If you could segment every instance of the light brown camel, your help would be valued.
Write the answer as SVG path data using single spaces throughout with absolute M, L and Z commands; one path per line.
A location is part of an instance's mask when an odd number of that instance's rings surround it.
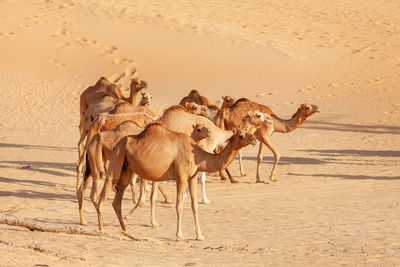
M 94 204 L 97 197 L 98 182 L 103 177 L 105 163 L 109 161 L 112 150 L 121 138 L 125 136 L 139 134 L 145 127 L 140 127 L 133 121 L 125 121 L 112 130 L 105 131 L 95 134 L 89 143 L 86 149 L 86 170 L 84 175 L 84 179 L 76 193 L 78 199 L 80 219 L 82 225 L 87 225 L 86 219 L 84 219 L 82 206 L 83 202 L 83 196 L 87 188 L 91 177 L 92 179 L 92 187 L 90 197 Z M 210 134 L 207 128 L 202 125 L 198 124 L 193 126 L 193 131 L 191 136 L 195 141 L 199 141 L 204 138 L 209 137 Z M 159 184 L 158 188 L 164 197 L 166 203 L 171 203 L 171 201 L 165 192 L 161 184 Z M 132 199 L 134 204 L 136 203 L 134 183 L 131 182 Z M 142 200 L 137 204 L 144 204 L 144 199 Z M 76 171 L 80 173 L 81 169 Z M 80 167 L 82 164 L 78 164 Z
M 147 88 L 147 82 L 141 80 L 137 78 L 131 79 L 130 90 L 130 94 L 127 98 L 123 96 L 121 90 L 119 86 L 110 82 L 105 78 L 101 77 L 94 86 L 89 86 L 80 96 L 80 121 L 82 121 L 85 113 L 88 107 L 93 103 L 99 100 L 105 96 L 111 96 L 117 99 L 123 100 L 128 102 L 136 106 L 138 94 L 143 88 Z
M 256 182 L 261 182 L 260 173 L 260 165 L 262 161 L 263 150 L 265 145 L 271 150 L 275 158 L 274 164 L 269 178 L 272 182 L 276 182 L 276 167 L 280 159 L 280 155 L 272 145 L 269 138 L 273 132 L 287 133 L 293 131 L 299 127 L 308 117 L 317 112 L 319 112 L 319 108 L 317 105 L 301 104 L 296 113 L 288 120 L 284 120 L 275 115 L 270 108 L 264 105 L 256 103 L 244 98 L 242 98 L 235 102 L 235 103 L 229 110 L 225 109 L 220 115 L 220 118 L 218 119 L 219 125 L 227 129 L 231 129 L 234 127 L 238 127 L 246 113 L 251 110 L 257 110 L 272 116 L 273 122 L 272 126 L 269 124 L 261 125 L 255 133 L 256 138 L 260 141 L 260 145 L 257 160 L 257 167 Z
M 103 208 L 108 195 L 114 183 L 117 189 L 113 203 L 113 207 L 121 224 L 121 228 L 125 231 L 126 229 L 121 210 L 121 203 L 124 191 L 129 182 L 130 176 L 133 172 L 148 180 L 155 181 L 176 180 L 177 188 L 177 199 L 176 203 L 177 219 L 177 231 L 176 235 L 178 240 L 184 240 L 181 227 L 182 222 L 183 200 L 183 194 L 189 181 L 192 209 L 195 222 L 195 229 L 198 241 L 206 239 L 201 232 L 198 219 L 197 186 L 196 175 L 199 171 L 206 172 L 215 172 L 224 169 L 233 160 L 239 149 L 251 143 L 255 144 L 255 139 L 253 135 L 240 131 L 240 130 L 230 138 L 228 143 L 224 150 L 218 154 L 209 153 L 200 148 L 188 135 L 167 130 L 159 124 L 150 124 L 140 135 L 123 137 L 113 151 L 111 157 L 109 168 L 104 186 L 97 202 L 97 210 L 100 231 L 103 229 Z M 151 206 L 154 211 L 154 202 L 153 200 Z
M 139 106 L 150 106 L 151 104 L 152 99 L 152 95 L 150 91 L 145 89 L 144 88 L 141 92 L 141 95 L 142 97 L 138 105 Z

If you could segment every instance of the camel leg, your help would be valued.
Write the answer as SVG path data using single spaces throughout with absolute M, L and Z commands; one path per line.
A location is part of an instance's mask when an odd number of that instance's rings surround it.
M 80 158 L 83 152 L 85 147 L 84 143 L 86 136 L 86 134 L 85 134 L 81 135 L 81 136 L 78 142 L 78 153 L 79 153 L 78 157 Z
M 164 189 L 161 182 L 160 184 L 159 182 L 158 187 L 158 189 L 161 193 L 163 196 L 165 201 L 163 202 L 168 203 L 172 203 L 172 201 L 167 194 Z
M 261 183 L 262 181 L 261 182 L 260 171 L 260 166 L 263 159 L 263 156 L 264 146 L 262 142 L 260 142 L 258 156 L 257 155 L 257 160 L 256 177 L 256 183 Z
M 156 222 L 155 215 L 155 204 L 157 196 L 157 192 L 158 192 L 157 188 L 158 182 L 153 181 L 152 186 L 150 199 L 151 207 L 151 224 L 153 227 L 157 227 L 160 225 Z
M 222 180 L 226 181 L 227 179 L 221 170 L 220 172 L 219 170 L 219 174 L 221 179 Z
M 108 196 L 108 195 L 112 189 L 113 184 L 112 183 L 112 179 L 109 177 L 107 177 L 104 184 L 102 191 L 96 203 L 96 208 L 98 216 L 98 222 L 99 230 L 102 231 L 103 229 L 104 222 L 102 214 L 103 214 L 103 210 L 105 202 Z
M 212 202 L 210 201 L 209 201 L 206 195 L 205 185 L 206 179 L 206 174 L 203 172 L 202 172 L 198 174 L 199 176 L 199 180 L 201 184 L 202 196 L 202 202 L 205 204 Z M 197 178 L 192 178 L 195 179 Z
M 191 201 L 192 213 L 193 211 L 195 225 L 195 229 L 197 237 L 195 238 L 198 240 L 205 240 L 205 236 L 202 235 L 200 228 L 198 216 L 198 211 L 197 192 L 197 179 L 196 177 L 192 177 L 189 181 L 189 186 Z
M 130 184 L 131 192 L 132 200 L 134 205 L 136 204 L 136 200 L 135 187 L 137 176 L 137 174 L 134 174 L 130 180 Z
M 127 172 L 123 172 L 117 186 L 117 191 L 114 198 L 112 205 L 116 213 L 122 229 L 124 231 L 126 231 L 126 227 L 125 222 L 122 216 L 121 204 L 122 202 L 124 192 L 131 179 L 130 180 L 131 175 L 129 175 L 129 171 Z
M 90 175 L 87 179 L 83 180 L 83 181 L 80 186 L 76 192 L 78 201 L 79 208 L 79 212 L 80 220 L 81 225 L 88 225 L 88 224 L 84 217 L 83 212 L 83 197 L 86 190 L 90 181 L 91 177 Z
M 262 162 L 263 147 L 262 143 L 266 145 L 271 151 L 274 155 L 274 164 L 271 173 L 270 178 L 269 176 L 270 181 L 275 182 L 277 181 L 275 176 L 276 174 L 276 168 L 278 163 L 280 159 L 280 154 L 272 145 L 269 140 L 268 136 L 264 135 L 260 135 L 259 137 L 260 143 L 260 147 L 258 156 L 257 161 L 257 182 L 261 181 L 260 180 L 260 170 L 259 170 L 261 162 Z
M 183 196 L 185 189 L 186 191 L 187 184 L 187 180 L 183 180 L 180 176 L 176 181 L 177 189 L 177 198 L 176 202 L 177 222 L 177 230 L 176 237 L 177 235 L 177 240 L 184 240 L 184 237 L 183 237 L 181 225 L 182 225 L 183 202 L 184 200 Z M 198 182 L 194 178 L 194 182 Z
M 78 190 L 80 186 L 80 176 L 82 172 L 83 166 L 85 164 L 86 156 L 86 152 L 85 150 L 79 159 L 76 166 L 77 176 L 76 186 L 76 190 Z
M 235 179 L 233 177 L 230 172 L 228 168 L 226 168 L 225 171 L 227 174 L 229 178 L 231 183 L 237 183 L 239 182 Z
M 148 181 L 144 179 L 141 179 L 140 182 L 140 190 L 139 199 L 136 203 L 135 205 L 131 210 L 124 218 L 125 222 L 127 222 L 134 212 L 139 206 L 143 206 L 143 205 L 145 201 L 145 191 Z
M 240 172 L 241 176 L 246 176 L 246 174 L 243 167 L 242 153 L 242 149 L 240 149 L 238 154 L 239 160 L 239 164 Z

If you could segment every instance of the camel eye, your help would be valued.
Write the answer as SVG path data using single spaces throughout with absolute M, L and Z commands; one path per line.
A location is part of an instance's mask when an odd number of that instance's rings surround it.
M 257 114 L 256 117 L 260 118 L 262 116 L 259 114 Z
M 239 135 L 239 138 L 242 139 L 245 137 L 243 135 Z
M 201 131 L 198 127 L 197 130 L 197 132 L 200 132 Z

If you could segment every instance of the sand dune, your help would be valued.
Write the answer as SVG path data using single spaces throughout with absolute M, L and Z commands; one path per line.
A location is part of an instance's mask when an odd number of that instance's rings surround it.
M 174 266 L 215 265 L 305 265 L 396 266 L 400 264 L 399 220 L 400 164 L 400 49 L 400 4 L 395 1 L 288 1 L 127 1 L 59 1 L 38 0 L 32 1 L 0 1 L 0 170 L 0 212 L 49 222 L 75 225 L 79 223 L 75 189 L 80 93 L 103 76 L 121 85 L 127 96 L 130 79 L 136 77 L 146 80 L 153 95 L 154 108 L 159 111 L 177 102 L 192 89 L 196 89 L 219 105 L 223 95 L 246 97 L 269 106 L 280 117 L 289 119 L 301 103 L 318 104 L 322 112 L 311 117 L 296 131 L 286 134 L 273 134 L 272 141 L 282 156 L 277 173 L 278 183 L 254 184 L 258 147 L 246 148 L 243 155 L 247 176 L 238 178 L 239 184 L 229 184 L 212 175 L 207 180 L 208 196 L 212 203 L 200 206 L 200 222 L 207 241 L 196 243 L 190 206 L 185 203 L 183 229 L 188 242 L 175 242 L 176 217 L 174 204 L 157 203 L 157 217 L 162 226 L 154 229 L 150 227 L 148 204 L 136 212 L 127 226 L 129 232 L 141 241 L 132 241 L 121 234 L 118 222 L 109 200 L 105 207 L 106 231 L 121 238 L 115 239 L 37 232 L 0 224 L 0 266 L 53 265 L 170 265 Z M 97 216 L 88 197 L 84 205 L 90 228 L 97 229 Z M 267 181 L 273 162 L 272 154 L 266 150 L 262 164 L 263 181 Z M 128 192 L 123 205 L 124 214 L 130 210 L 132 203 Z M 174 182 L 164 185 L 171 197 L 175 195 Z M 231 167 L 233 175 L 240 176 L 236 160 Z

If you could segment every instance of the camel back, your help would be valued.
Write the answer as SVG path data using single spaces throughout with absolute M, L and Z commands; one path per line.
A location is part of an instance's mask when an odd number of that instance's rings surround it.
M 179 105 L 185 106 L 183 105 L 187 102 L 194 102 L 194 103 L 206 106 L 210 106 L 210 103 L 208 99 L 200 94 L 197 90 L 192 90 L 189 94 L 189 95 L 185 97 L 180 101 Z

